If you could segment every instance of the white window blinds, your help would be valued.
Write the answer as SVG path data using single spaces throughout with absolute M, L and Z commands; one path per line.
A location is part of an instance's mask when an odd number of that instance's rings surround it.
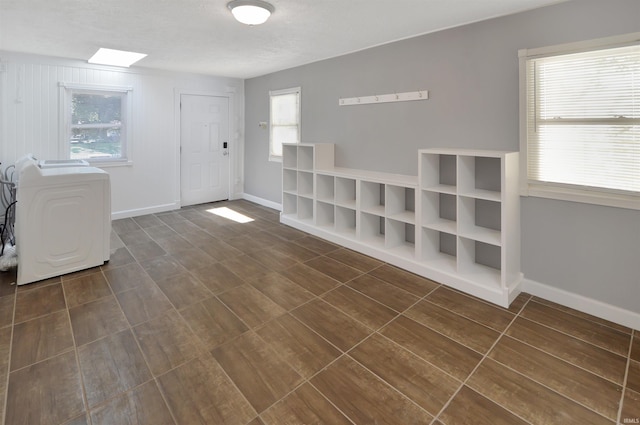
M 300 137 L 300 87 L 296 88 L 274 91 L 270 92 L 270 160 L 279 160 L 282 156 L 282 143 L 299 143 Z
M 527 175 L 529 183 L 577 187 L 581 190 L 615 192 L 636 196 L 640 195 L 640 46 L 634 45 L 571 54 L 526 58 L 527 129 Z

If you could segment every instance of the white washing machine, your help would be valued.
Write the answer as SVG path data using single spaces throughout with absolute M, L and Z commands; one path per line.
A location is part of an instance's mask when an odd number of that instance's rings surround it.
M 16 161 L 17 183 L 17 197 L 15 230 L 18 259 L 17 284 L 21 285 L 101 265 L 110 259 L 111 206 L 109 174 L 100 169 L 79 163 L 72 163 L 62 166 L 58 163 L 53 167 L 41 167 L 33 157 L 29 156 Z

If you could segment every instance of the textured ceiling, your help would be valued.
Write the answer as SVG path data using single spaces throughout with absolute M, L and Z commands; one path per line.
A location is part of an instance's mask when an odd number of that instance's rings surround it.
M 248 27 L 235 21 L 226 6 L 227 0 L 0 0 L 0 50 L 19 52 L 86 60 L 100 47 L 134 51 L 149 54 L 137 65 L 143 67 L 242 78 L 248 78 L 352 52 L 409 37 L 560 2 L 560 0 L 270 0 L 276 9 L 268 22 L 260 26 Z

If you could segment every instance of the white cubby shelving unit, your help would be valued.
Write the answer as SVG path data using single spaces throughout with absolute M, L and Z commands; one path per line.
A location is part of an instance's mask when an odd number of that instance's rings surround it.
M 363 253 L 499 305 L 506 307 L 520 293 L 522 277 L 520 269 L 520 221 L 518 183 L 518 152 L 453 149 L 423 149 L 418 151 L 418 176 L 402 175 L 334 167 L 334 144 L 319 143 L 315 144 L 285 144 L 283 148 L 283 190 L 281 222 L 330 241 Z

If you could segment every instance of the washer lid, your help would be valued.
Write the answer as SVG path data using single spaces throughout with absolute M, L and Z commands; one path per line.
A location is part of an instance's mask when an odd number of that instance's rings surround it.
M 48 168 L 42 169 L 36 165 L 35 161 L 26 165 L 22 169 L 18 183 L 18 192 L 20 188 L 43 186 L 51 186 L 67 184 L 76 184 L 81 181 L 85 182 L 92 181 L 109 181 L 109 174 L 105 171 L 95 167 L 84 167 L 86 166 Z
M 82 159 L 51 159 L 47 160 L 40 160 L 37 165 L 42 169 L 48 168 L 71 167 L 77 167 L 79 166 L 88 167 L 90 164 L 86 161 Z

